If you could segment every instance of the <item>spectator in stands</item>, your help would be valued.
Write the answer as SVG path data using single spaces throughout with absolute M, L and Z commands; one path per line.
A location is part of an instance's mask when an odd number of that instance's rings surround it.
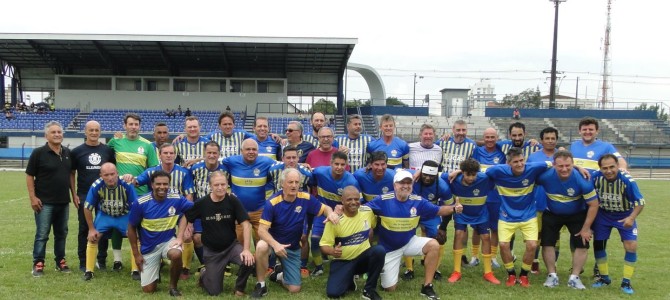
M 520 112 L 518 108 L 515 108 L 513 112 L 513 119 L 519 120 L 521 116 L 520 117 Z
M 305 120 L 304 116 L 302 112 L 300 112 L 296 120 L 298 121 L 302 121 Z
M 227 105 L 225 110 L 228 112 L 231 112 L 231 109 L 229 105 Z
M 169 118 L 170 116 L 170 109 L 166 108 L 165 112 L 165 116 Z
M 192 113 L 190 109 L 190 108 L 187 107 L 187 108 L 184 114 L 185 117 L 188 117 L 192 115 Z
M 5 102 L 4 109 L 5 107 L 5 111 L 9 111 L 11 108 L 11 103 L 9 102 Z
M 331 116 L 329 120 L 328 126 L 331 127 L 335 127 L 335 120 L 334 116 Z
M 55 111 L 55 103 L 53 102 L 51 102 L 49 106 L 51 112 L 52 110 L 52 112 Z
M 183 113 L 182 109 L 180 105 L 178 105 L 177 112 L 179 115 L 180 116 L 184 115 L 183 114 Z
M 11 110 L 6 110 L 5 112 L 5 116 L 8 121 L 10 121 L 15 118 Z

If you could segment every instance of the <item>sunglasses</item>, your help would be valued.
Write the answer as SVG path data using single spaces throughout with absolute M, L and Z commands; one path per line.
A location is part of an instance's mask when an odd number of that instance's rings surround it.
M 298 130 L 287 128 L 286 131 L 287 133 L 291 133 Z

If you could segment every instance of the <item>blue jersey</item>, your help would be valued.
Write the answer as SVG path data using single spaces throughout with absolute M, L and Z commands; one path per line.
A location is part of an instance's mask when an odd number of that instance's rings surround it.
M 155 200 L 152 194 L 150 193 L 140 197 L 132 204 L 129 215 L 129 222 L 130 226 L 137 227 L 141 248 L 140 250 L 142 254 L 146 254 L 154 250 L 157 245 L 167 242 L 175 236 L 176 232 L 175 228 L 181 215 L 193 206 L 193 202 L 189 201 L 178 194 L 168 194 L 165 200 L 159 201 Z
M 544 189 L 542 185 L 536 185 L 534 192 L 534 196 L 536 203 L 536 208 L 538 212 L 542 212 L 547 209 L 547 198 Z M 548 162 L 553 163 L 553 154 L 547 155 L 542 151 L 537 151 L 528 156 L 527 162 Z
M 416 233 L 416 229 L 419 224 L 420 219 L 431 219 L 437 216 L 439 207 L 417 195 L 411 194 L 407 201 L 399 201 L 393 192 L 379 196 L 365 205 L 372 209 L 375 214 L 380 217 L 380 221 L 377 227 L 379 240 L 379 244 L 383 246 L 387 252 L 393 251 L 405 246 Z
M 401 139 L 397 137 L 393 137 L 392 141 L 387 145 L 382 137 L 371 142 L 368 146 L 368 153 L 372 153 L 376 151 L 383 151 L 388 155 L 387 167 L 391 169 L 402 168 L 403 164 L 403 161 L 407 161 L 409 158 L 409 148 L 408 143 Z
M 258 156 L 254 163 L 248 164 L 240 154 L 234 156 L 223 159 L 222 164 L 227 168 L 230 175 L 230 182 L 231 190 L 242 203 L 247 212 L 252 212 L 260 210 L 263 206 L 266 198 L 265 190 L 266 186 L 268 173 L 275 161 L 268 157 Z
M 199 137 L 195 143 L 190 143 L 187 138 L 183 138 L 180 142 L 175 145 L 176 155 L 177 155 L 176 162 L 182 166 L 186 161 L 195 159 L 202 160 L 205 155 L 205 145 L 210 141 L 204 137 Z
M 91 186 L 86 197 L 85 208 L 91 210 L 95 209 L 109 216 L 117 217 L 128 213 L 131 205 L 137 198 L 134 187 L 131 186 L 121 179 L 118 179 L 116 185 L 111 188 L 107 186 L 102 178 L 98 178 Z
M 459 174 L 449 185 L 454 196 L 458 198 L 460 203 L 463 207 L 462 213 L 454 214 L 455 223 L 472 225 L 477 224 L 487 223 L 489 219 L 488 210 L 486 206 L 487 196 L 490 190 L 494 189 L 493 181 L 483 172 L 479 172 L 476 177 L 475 181 L 471 184 L 467 186 L 462 183 L 463 179 L 463 174 Z
M 598 200 L 594 187 L 590 182 L 583 178 L 579 172 L 573 168 L 570 177 L 566 180 L 561 180 L 558 176 L 556 170 L 552 168 L 544 173 L 539 177 L 537 182 L 538 186 L 542 186 L 546 199 L 546 210 L 556 215 L 572 215 L 582 212 L 587 209 L 586 203 Z
M 360 187 L 353 175 L 349 172 L 345 171 L 343 175 L 340 179 L 336 180 L 332 177 L 332 167 L 328 166 L 324 166 L 315 168 L 312 173 L 313 174 L 312 179 L 310 182 L 310 186 L 317 186 L 317 199 L 322 203 L 334 208 L 336 205 L 341 204 L 341 196 L 345 187 L 352 185 L 360 191 Z
M 301 163 L 305 163 L 308 154 L 315 149 L 316 149 L 312 143 L 302 140 L 299 144 L 295 146 L 297 148 L 298 162 Z M 288 143 L 284 148 L 289 145 Z
M 354 172 L 361 168 L 364 168 L 366 165 L 366 157 L 368 150 L 368 146 L 372 140 L 372 137 L 369 135 L 360 134 L 358 138 L 352 139 L 347 135 L 341 135 L 336 137 L 335 140 L 338 144 L 346 147 L 349 149 L 348 156 L 348 163 L 350 167 L 350 171 Z
M 284 162 L 278 162 L 271 167 L 268 173 L 268 179 L 266 185 L 266 198 L 277 192 L 282 189 L 279 181 L 280 175 L 284 170 L 286 166 Z M 297 170 L 302 174 L 300 184 L 299 190 L 305 192 L 309 192 L 309 182 L 312 177 L 312 172 L 302 165 L 298 165 Z
M 487 151 L 486 147 L 477 147 L 474 152 L 472 158 L 478 161 L 480 165 L 481 172 L 485 172 L 489 167 L 500 164 L 506 164 L 506 156 L 498 147 L 492 152 Z M 495 188 L 490 190 L 487 196 L 487 203 L 500 203 L 499 193 Z
M 608 213 L 613 215 L 622 219 L 630 215 L 635 207 L 645 205 L 645 201 L 634 179 L 628 174 L 621 172 L 618 173 L 617 178 L 613 181 L 609 182 L 599 170 L 591 176 L 599 199 L 599 213 Z
M 259 141 L 257 137 L 252 138 L 258 143 L 258 153 L 259 155 L 268 157 L 274 160 L 281 160 L 281 145 L 276 142 L 269 136 L 263 141 Z
M 367 171 L 364 167 L 354 172 L 354 176 L 358 183 L 361 188 L 361 192 L 363 196 L 363 203 L 370 201 L 376 197 L 383 194 L 389 193 L 394 191 L 393 178 L 396 173 L 392 170 L 386 169 L 385 173 L 381 180 L 376 181 L 373 176 L 372 171 Z
M 526 159 L 533 153 L 541 149 L 542 149 L 542 145 L 538 144 L 534 146 L 531 145 L 530 141 L 526 141 L 521 148 L 523 152 L 524 158 Z M 499 141 L 497 142 L 497 146 L 502 152 L 506 154 L 513 146 L 513 142 L 510 140 L 502 140 L 504 141 Z
M 580 166 L 590 171 L 592 174 L 599 170 L 598 161 L 604 154 L 614 154 L 617 158 L 621 158 L 620 154 L 612 144 L 598 140 L 587 146 L 586 147 L 581 139 L 573 142 L 570 147 L 570 150 L 573 155 L 575 165 Z
M 418 181 L 413 184 L 413 192 L 411 193 L 418 195 L 434 204 L 439 206 L 444 205 L 451 205 L 455 202 L 448 184 L 445 181 L 438 177 L 437 176 L 433 184 L 426 186 L 422 182 Z M 409 173 L 414 173 L 411 169 Z
M 219 130 L 216 130 L 209 135 L 208 139 L 216 142 L 220 147 L 221 154 L 221 158 L 226 158 L 232 156 L 242 154 L 240 152 L 242 143 L 245 139 L 252 138 L 255 136 L 243 130 L 234 129 L 232 135 L 227 137 Z
M 190 169 L 194 183 L 195 193 L 196 194 L 194 199 L 199 199 L 204 197 L 211 193 L 211 188 L 209 184 L 209 179 L 211 174 L 216 171 L 221 171 L 227 174 L 228 172 L 224 165 L 217 162 L 217 166 L 211 170 L 207 168 L 206 163 L 203 161 L 192 165 L 191 169 Z
M 438 145 L 439 145 L 443 152 L 442 167 L 442 172 L 450 173 L 458 169 L 459 171 L 460 163 L 465 160 L 472 157 L 474 151 L 477 146 L 475 142 L 469 138 L 465 138 L 463 142 L 457 144 L 451 136 L 447 141 L 439 141 Z
M 500 219 L 506 222 L 524 222 L 536 217 L 536 208 L 533 196 L 533 190 L 537 177 L 545 171 L 550 165 L 546 163 L 527 163 L 523 172 L 520 176 L 515 176 L 512 172 L 510 165 L 499 165 L 488 168 L 485 174 L 494 182 L 500 196 L 501 204 Z
M 299 192 L 295 200 L 290 202 L 284 200 L 281 192 L 271 196 L 264 204 L 264 209 L 261 216 L 260 223 L 269 226 L 269 232 L 274 239 L 281 244 L 290 244 L 289 249 L 295 250 L 300 248 L 300 240 L 306 218 L 306 214 L 316 215 L 320 215 L 324 213 L 326 207 L 311 195 L 304 192 Z
M 195 193 L 195 191 L 193 179 L 189 170 L 185 168 L 175 164 L 170 172 L 170 188 L 169 193 L 175 193 L 186 196 L 186 195 Z M 153 173 L 157 171 L 162 170 L 162 166 L 161 165 L 153 167 L 147 169 L 141 174 L 136 178 L 137 182 L 139 186 L 147 185 L 150 191 L 152 190 L 150 182 L 150 178 Z

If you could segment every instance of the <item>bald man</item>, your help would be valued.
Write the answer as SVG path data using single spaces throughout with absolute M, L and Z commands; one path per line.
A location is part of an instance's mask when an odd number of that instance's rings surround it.
M 74 193 L 72 194 L 73 200 L 78 209 L 78 219 L 79 223 L 78 236 L 78 247 L 79 269 L 85 272 L 87 239 L 89 228 L 85 219 L 83 207 L 88 192 L 93 182 L 99 178 L 102 165 L 109 162 L 115 163 L 115 156 L 113 150 L 99 140 L 101 132 L 100 124 L 94 120 L 86 122 L 84 130 L 85 137 L 85 143 L 75 148 L 71 152 L 71 161 L 72 165 L 70 179 L 70 184 Z M 97 260 L 99 268 L 105 268 L 108 247 L 107 238 L 100 241 L 99 247 L 100 251 Z M 115 262 L 121 262 L 120 246 L 117 254 L 115 251 Z

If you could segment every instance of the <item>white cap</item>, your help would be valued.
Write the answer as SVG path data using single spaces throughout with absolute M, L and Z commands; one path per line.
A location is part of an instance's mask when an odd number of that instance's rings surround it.
M 413 181 L 413 177 L 411 173 L 403 169 L 404 170 L 398 170 L 394 176 L 394 183 L 399 182 L 407 178 L 412 179 Z

